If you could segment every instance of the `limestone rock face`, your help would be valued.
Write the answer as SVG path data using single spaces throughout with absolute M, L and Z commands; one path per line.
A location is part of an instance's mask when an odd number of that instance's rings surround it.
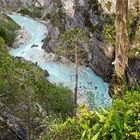
M 47 3 L 46 0 L 1 0 L 0 3 L 0 11 L 5 10 L 18 10 L 20 8 L 25 7 L 29 7 L 33 5 L 39 7 L 40 5 L 40 7 L 45 5 Z
M 10 9 L 8 10 L 16 10 L 21 7 L 27 7 L 32 5 L 32 0 L 1 0 L 0 3 L 0 11 L 6 10 Z
M 74 5 L 74 1 L 72 0 L 62 0 L 62 3 L 65 10 L 65 13 L 69 16 L 73 18 L 74 18 L 74 12 L 75 14 Z

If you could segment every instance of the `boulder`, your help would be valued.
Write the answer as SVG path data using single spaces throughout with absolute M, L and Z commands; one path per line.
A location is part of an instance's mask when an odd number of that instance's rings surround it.
M 45 76 L 48 77 L 49 75 L 48 71 L 46 70 L 44 70 Z
M 137 58 L 130 60 L 129 61 L 129 65 L 127 75 L 128 75 L 128 79 L 131 85 L 136 84 L 140 84 L 140 55 L 138 56 L 137 57 Z
M 38 47 L 38 45 L 34 44 L 31 46 L 31 48 Z

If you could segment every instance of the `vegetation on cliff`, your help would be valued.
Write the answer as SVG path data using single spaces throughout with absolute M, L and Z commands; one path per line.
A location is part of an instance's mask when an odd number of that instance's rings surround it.
M 44 11 L 44 7 L 34 7 L 30 8 L 24 8 L 20 9 L 19 13 L 21 13 L 23 15 L 28 15 L 33 18 L 41 18 L 43 15 Z
M 124 140 L 139 140 L 140 136 L 140 93 L 140 88 L 138 88 L 132 91 L 127 91 L 125 94 L 124 92 L 125 96 L 123 99 L 116 99 L 113 104 L 112 107 L 106 110 L 104 109 L 103 108 L 97 111 L 92 111 L 88 110 L 85 106 L 81 106 L 78 110 L 76 117 L 72 118 L 68 118 L 65 122 L 60 119 L 57 120 L 57 119 L 49 121 L 47 119 L 43 122 L 45 130 L 45 132 L 43 136 L 38 140 L 48 140 L 52 139 L 59 140 L 64 140 L 68 139 L 73 140 L 119 140 L 117 139 Z
M 0 113 L 0 117 L 5 111 L 16 118 L 20 119 L 20 122 L 22 126 L 32 134 L 35 136 L 38 134 L 36 129 L 39 125 L 42 119 L 44 119 L 44 116 L 51 114 L 57 114 L 55 115 L 61 114 L 63 118 L 64 118 L 71 115 L 73 110 L 73 101 L 72 92 L 66 88 L 62 86 L 57 86 L 52 84 L 46 79 L 45 74 L 39 67 L 34 64 L 30 62 L 27 62 L 21 58 L 14 58 L 9 55 L 7 50 L 3 47 L 4 43 L 4 39 L 0 38 L 0 91 L 0 106 L 1 110 Z M 0 120 L 0 138 L 1 140 L 3 135 L 9 135 L 9 131 L 7 131 L 7 126 L 3 123 Z
M 6 15 L 2 14 L 0 14 L 0 37 L 4 39 L 6 44 L 10 47 L 12 46 L 16 37 L 16 32 L 17 34 L 18 29 L 20 29 L 20 26 Z

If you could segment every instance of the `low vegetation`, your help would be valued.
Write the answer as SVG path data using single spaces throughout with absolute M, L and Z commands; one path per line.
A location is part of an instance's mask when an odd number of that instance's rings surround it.
M 23 8 L 18 12 L 21 13 L 23 15 L 29 15 L 30 17 L 37 18 L 41 18 L 43 16 L 44 8 L 45 7 L 34 7 L 30 8 Z
M 20 26 L 15 23 L 17 22 L 15 22 L 8 17 L 8 16 L 1 14 L 0 17 L 0 37 L 4 39 L 6 44 L 10 47 L 12 46 L 16 37 L 16 32 L 17 34 L 18 29 L 20 29 Z
M 140 88 L 138 88 L 133 91 L 127 91 L 125 97 L 122 99 L 116 99 L 113 104 L 112 107 L 106 110 L 105 109 L 101 109 L 97 111 L 90 111 L 84 106 L 83 106 L 79 109 L 76 117 L 74 118 L 68 118 L 65 122 L 61 119 L 57 120 L 57 119 L 48 122 L 47 119 L 42 123 L 44 124 L 48 124 L 45 130 L 46 131 L 43 135 L 39 140 L 51 140 L 49 139 L 56 140 L 64 140 L 68 139 L 73 140 L 119 140 L 117 139 L 124 140 L 139 140 L 140 138 L 140 93 Z
M 99 0 L 89 0 L 88 3 L 87 10 L 86 8 L 83 12 L 84 21 L 84 25 L 88 28 L 91 33 L 95 34 L 96 38 L 101 41 L 102 41 L 102 37 L 101 35 L 103 30 L 103 26 L 102 21 L 103 23 L 101 16 L 102 18 L 103 11 L 101 7 L 101 4 L 97 1 Z M 95 22 L 97 23 L 93 24 L 93 20 L 97 21 Z M 89 9 L 93 9 L 91 10 L 89 12 Z M 98 18 L 98 19 L 96 18 L 97 16 Z
M 36 136 L 40 133 L 36 131 L 36 127 L 38 127 L 41 121 L 41 120 L 45 118 L 43 117 L 50 114 L 61 115 L 63 119 L 68 116 L 72 116 L 71 115 L 73 111 L 73 100 L 72 93 L 69 89 L 65 88 L 62 86 L 57 86 L 52 84 L 46 79 L 45 74 L 41 69 L 34 64 L 30 62 L 27 62 L 21 58 L 14 58 L 9 55 L 7 50 L 2 47 L 4 43 L 4 39 L 0 38 L 0 91 L 0 109 L 1 107 L 0 115 L 4 112 L 10 113 L 10 115 L 12 115 L 16 118 L 20 119 L 20 122 L 25 129 L 28 130 L 30 125 L 30 130 L 32 135 Z M 4 131 L 5 129 L 7 130 L 6 126 L 0 122 L 0 135 L 8 135 L 8 131 Z
M 65 12 L 64 14 L 61 8 L 59 8 L 51 17 L 50 15 L 50 19 L 53 25 L 59 28 L 59 29 L 62 34 L 65 30 L 65 22 L 66 24 L 65 17 Z
M 113 15 L 105 14 L 104 17 L 104 27 L 103 32 L 106 40 L 108 40 L 114 47 L 115 43 L 116 32 L 115 29 L 115 23 L 114 25 L 115 21 L 115 15 Z

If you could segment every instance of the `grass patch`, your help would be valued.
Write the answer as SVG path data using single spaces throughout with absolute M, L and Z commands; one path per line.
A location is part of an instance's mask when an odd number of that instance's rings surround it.
M 104 27 L 103 31 L 105 39 L 107 40 L 112 44 L 113 44 L 114 47 L 115 43 L 116 36 L 115 25 L 115 15 L 105 14 L 104 15 Z

